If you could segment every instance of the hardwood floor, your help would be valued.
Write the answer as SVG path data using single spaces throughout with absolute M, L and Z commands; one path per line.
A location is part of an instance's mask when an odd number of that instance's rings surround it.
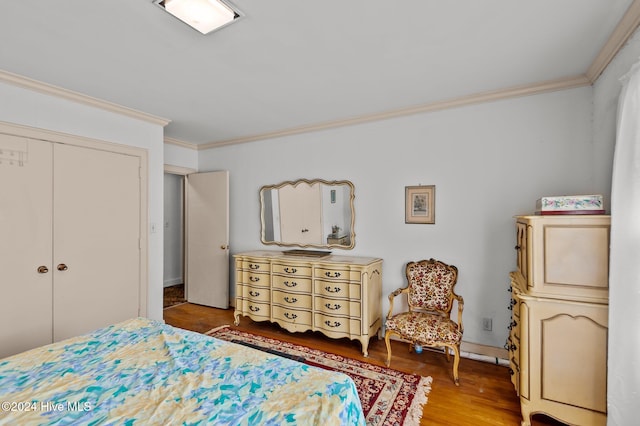
M 489 426 L 510 425 L 520 425 L 521 417 L 519 402 L 510 379 L 508 368 L 490 363 L 462 358 L 459 366 L 460 386 L 455 386 L 452 379 L 452 367 L 443 354 L 425 350 L 421 355 L 408 351 L 408 345 L 400 342 L 392 342 L 393 357 L 390 368 L 433 378 L 432 388 L 425 406 L 421 425 Z M 369 346 L 369 358 L 363 358 L 360 342 L 344 339 L 330 339 L 317 332 L 290 333 L 273 324 L 266 322 L 259 323 L 242 317 L 238 329 L 303 345 L 384 366 L 386 351 L 384 340 L 372 339 Z M 164 309 L 164 320 L 170 325 L 198 332 L 205 332 L 215 327 L 226 324 L 233 325 L 233 309 L 223 310 L 187 303 Z M 558 425 L 563 424 L 544 416 L 534 416 L 531 426 Z

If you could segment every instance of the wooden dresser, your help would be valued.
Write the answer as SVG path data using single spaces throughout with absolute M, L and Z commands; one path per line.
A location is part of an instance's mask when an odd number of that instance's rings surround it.
M 276 251 L 255 251 L 235 254 L 236 290 L 235 325 L 239 324 L 240 316 L 246 316 L 255 321 L 272 321 L 291 332 L 318 331 L 332 338 L 348 338 L 361 341 L 364 356 L 368 356 L 368 346 L 370 338 L 378 333 L 382 324 L 381 300 L 382 294 L 382 260 L 377 258 L 331 255 L 320 258 L 308 256 L 292 256 Z
M 610 217 L 603 215 L 516 216 L 517 254 L 517 270 L 511 273 L 512 318 L 507 346 L 510 358 L 512 381 L 520 398 L 524 426 L 530 426 L 530 414 L 543 413 L 566 423 L 580 425 L 605 425 L 607 418 L 606 392 L 607 386 L 608 280 Z

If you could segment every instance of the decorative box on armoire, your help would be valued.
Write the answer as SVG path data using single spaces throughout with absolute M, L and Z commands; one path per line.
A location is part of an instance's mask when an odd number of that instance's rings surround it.
M 608 292 L 610 217 L 606 215 L 533 215 L 516 217 L 516 234 L 517 270 L 511 273 L 511 302 L 512 318 L 507 346 L 509 352 L 512 381 L 520 398 L 524 426 L 529 426 L 531 414 L 541 413 L 566 423 L 581 425 L 605 425 L 607 417 L 606 395 L 607 383 Z

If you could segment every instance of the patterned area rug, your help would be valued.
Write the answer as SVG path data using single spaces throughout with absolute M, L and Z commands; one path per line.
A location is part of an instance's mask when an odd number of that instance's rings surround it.
M 234 341 L 258 349 L 296 359 L 307 364 L 345 373 L 351 377 L 356 385 L 366 419 L 368 425 L 384 426 L 391 425 L 419 425 L 420 421 L 430 388 L 432 378 L 409 374 L 360 361 L 294 344 L 283 341 L 236 330 L 227 326 L 223 326 L 209 331 L 205 334 L 228 341 Z

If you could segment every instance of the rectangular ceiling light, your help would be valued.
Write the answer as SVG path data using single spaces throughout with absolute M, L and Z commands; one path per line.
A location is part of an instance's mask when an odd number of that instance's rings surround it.
M 203 34 L 207 34 L 228 24 L 240 17 L 240 13 L 229 5 L 221 0 L 154 0 L 154 3 L 163 8 L 169 13 L 189 25 Z

